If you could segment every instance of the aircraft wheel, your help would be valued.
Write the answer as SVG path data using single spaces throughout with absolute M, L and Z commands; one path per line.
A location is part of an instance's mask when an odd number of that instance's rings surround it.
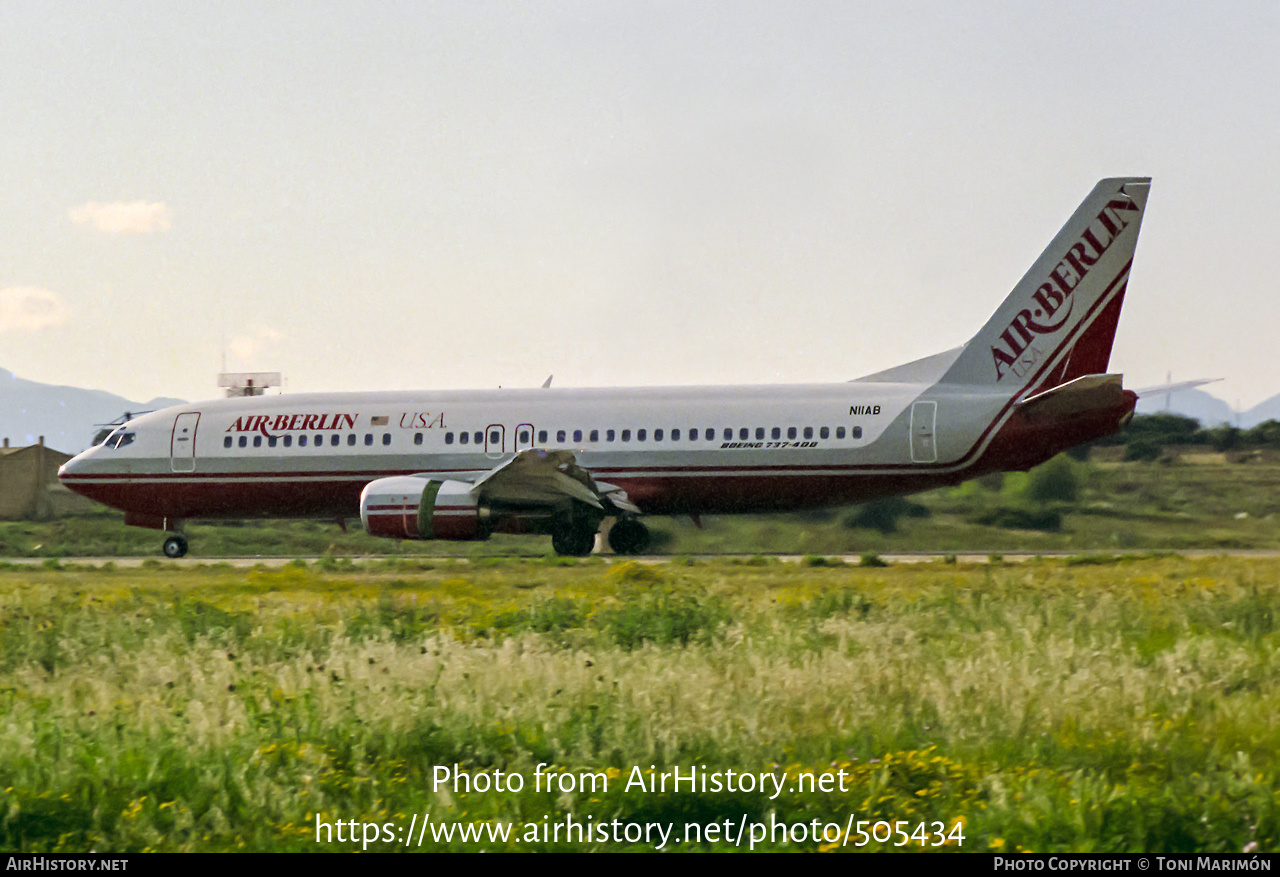
M 580 528 L 564 527 L 554 531 L 552 535 L 553 548 L 558 555 L 565 556 L 584 557 L 590 555 L 594 547 L 596 532 Z
M 176 559 L 185 556 L 188 550 L 188 542 L 182 535 L 173 535 L 165 539 L 162 551 L 167 558 Z
M 647 527 L 639 521 L 632 518 L 625 518 L 617 521 L 609 531 L 608 542 L 615 554 L 624 555 L 633 555 L 646 553 L 651 543 L 651 535 Z

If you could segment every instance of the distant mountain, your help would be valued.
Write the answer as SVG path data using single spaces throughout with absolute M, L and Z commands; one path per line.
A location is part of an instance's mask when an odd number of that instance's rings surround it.
M 1229 404 L 1204 391 L 1195 388 L 1177 391 L 1170 394 L 1160 393 L 1150 393 L 1139 398 L 1135 413 L 1142 415 L 1168 412 L 1199 420 L 1201 427 L 1208 428 L 1227 423 L 1235 426 L 1236 414 Z
M 67 453 L 77 453 L 90 445 L 98 426 L 116 419 L 126 412 L 139 413 L 179 404 L 185 400 L 169 398 L 156 398 L 144 403 L 131 401 L 107 392 L 44 384 L 22 379 L 7 370 L 0 369 L 0 437 L 8 438 L 12 446 L 34 445 L 40 436 L 45 436 L 45 445 Z
M 1244 412 L 1240 416 L 1240 427 L 1247 429 L 1269 420 L 1275 420 L 1280 421 L 1280 394 L 1267 399 Z
M 1168 412 L 1197 419 L 1202 427 L 1209 428 L 1223 424 L 1249 429 L 1268 420 L 1280 421 L 1280 395 L 1273 396 L 1246 411 L 1236 412 L 1225 402 L 1199 389 L 1186 389 L 1169 394 L 1151 393 L 1140 398 L 1135 413 L 1142 415 Z

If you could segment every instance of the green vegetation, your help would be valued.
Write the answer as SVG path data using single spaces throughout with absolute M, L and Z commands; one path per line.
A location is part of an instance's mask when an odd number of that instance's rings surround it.
M 840 512 L 812 512 L 767 517 L 703 518 L 703 531 L 680 519 L 656 523 L 671 533 L 670 552 L 687 554 L 760 551 L 816 555 L 858 555 L 864 552 L 1022 553 L 1237 548 L 1280 549 L 1280 458 L 1272 460 L 1265 451 L 1233 463 L 1209 449 L 1154 463 L 1120 462 L 1121 448 L 1097 450 L 1089 462 L 1062 455 L 1031 471 L 994 475 L 906 498 L 883 500 Z
M 1266 450 L 1280 451 L 1280 421 L 1268 420 L 1247 430 L 1225 425 L 1203 429 L 1195 419 L 1168 413 L 1137 416 L 1120 432 L 1093 443 L 1098 447 L 1121 445 L 1126 447 L 1126 459 L 1135 459 L 1128 452 L 1133 445 L 1138 444 L 1155 449 L 1158 454 L 1166 448 L 1189 446 L 1206 446 L 1217 452 L 1236 450 Z
M 316 821 L 407 825 L 427 812 L 437 824 L 538 826 L 568 817 L 625 824 L 738 820 L 843 823 L 848 818 L 962 825 L 964 850 L 1231 852 L 1280 850 L 1280 730 L 1274 715 L 1280 696 L 1280 560 L 1125 556 L 1115 553 L 1017 564 L 852 564 L 815 556 L 794 564 L 759 558 L 653 564 L 531 559 L 343 559 L 238 570 L 222 563 L 181 569 L 158 561 L 132 571 L 69 561 L 0 569 L 0 847 L 20 851 L 263 850 L 355 849 L 361 844 L 316 844 Z M 628 778 L 693 766 L 785 777 L 783 792 L 627 789 Z M 428 833 L 423 849 L 615 849 L 611 842 L 435 840 Z M 520 774 L 522 792 L 432 789 L 437 767 L 472 775 Z M 568 781 L 590 772 L 609 779 L 607 789 L 533 790 L 539 764 Z M 846 792 L 801 789 L 802 776 L 840 773 Z M 765 842 L 763 849 L 840 849 L 814 839 Z M 370 850 L 403 848 L 379 839 Z
M 1152 444 L 1155 462 L 1122 462 L 1128 446 L 1095 448 L 1087 462 L 1063 455 L 1027 473 L 998 474 L 914 496 L 887 499 L 844 510 L 817 510 L 787 515 L 703 517 L 701 530 L 689 518 L 647 519 L 654 532 L 654 551 L 671 555 L 779 553 L 821 556 L 911 552 L 1021 553 L 1236 548 L 1280 549 L 1280 453 L 1264 449 L 1217 453 L 1207 446 Z M 346 534 L 332 521 L 247 521 L 192 525 L 189 530 L 193 558 L 244 556 L 341 558 L 389 554 L 411 557 L 461 557 L 545 556 L 551 552 L 549 537 L 497 536 L 485 543 L 397 542 L 366 536 L 355 520 Z M 119 513 L 105 512 L 44 522 L 0 522 L 0 557 L 106 557 L 126 555 L 159 556 L 160 532 L 125 526 Z

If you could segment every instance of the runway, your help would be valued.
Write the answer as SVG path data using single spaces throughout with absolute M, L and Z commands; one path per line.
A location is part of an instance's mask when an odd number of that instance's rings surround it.
M 1193 549 L 1180 551 L 1145 551 L 1123 552 L 1093 551 L 1067 551 L 1028 553 L 986 552 L 926 552 L 873 555 L 886 564 L 944 563 L 994 565 L 1029 562 L 1040 559 L 1095 557 L 1099 559 L 1124 558 L 1179 557 L 1189 559 L 1221 557 L 1266 559 L 1280 557 L 1280 549 Z M 60 567 L 101 567 L 110 563 L 119 568 L 139 568 L 146 564 L 175 568 L 193 568 L 222 565 L 240 568 L 266 567 L 275 568 L 300 560 L 309 564 L 321 561 L 325 556 L 292 556 L 244 556 L 164 558 L 153 556 L 116 557 L 22 557 L 0 558 L 0 570 L 5 566 L 43 567 L 51 560 L 56 560 Z M 596 554 L 580 560 L 585 563 L 597 558 L 608 563 L 629 562 L 660 564 L 681 561 L 748 560 L 759 557 L 773 559 L 786 563 L 801 563 L 819 555 L 829 563 L 841 562 L 854 568 L 862 564 L 863 554 L 813 555 L 760 553 L 756 554 L 633 555 Z M 406 555 L 386 554 L 343 556 L 335 559 L 364 563 L 401 559 L 405 560 L 470 562 L 474 559 L 463 555 Z M 504 559 L 512 561 L 525 560 L 540 561 L 542 557 L 513 555 Z M 487 556 L 473 560 L 491 561 L 496 558 Z

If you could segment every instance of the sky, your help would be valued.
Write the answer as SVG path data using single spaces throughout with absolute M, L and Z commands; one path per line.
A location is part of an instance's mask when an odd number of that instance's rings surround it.
M 1241 408 L 1280 392 L 1276 350 L 1280 313 L 1273 263 L 1280 218 L 1280 6 L 1272 2 L 694 2 L 222 2 L 4 2 L 0 14 L 0 365 L 27 379 L 110 391 L 134 400 L 216 397 L 219 371 L 281 371 L 285 392 L 538 386 L 552 373 L 556 387 L 843 381 L 962 344 L 980 328 L 1099 178 L 1132 175 L 1154 178 L 1111 363 L 1132 388 L 1190 378 L 1223 378 L 1209 390 Z

